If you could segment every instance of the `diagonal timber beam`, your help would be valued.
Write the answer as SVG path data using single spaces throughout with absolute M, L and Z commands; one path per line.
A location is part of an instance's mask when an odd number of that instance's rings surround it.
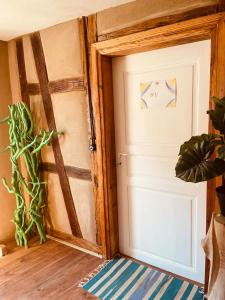
M 56 130 L 56 126 L 53 108 L 51 96 L 49 86 L 49 82 L 46 65 L 44 53 L 40 35 L 39 31 L 30 35 L 34 57 L 40 88 L 40 92 L 42 96 L 44 108 L 48 125 L 50 131 Z M 71 191 L 67 174 L 64 165 L 63 157 L 61 151 L 58 136 L 52 142 L 53 151 L 55 159 L 56 166 L 64 199 L 67 212 L 69 219 L 70 224 L 73 235 L 77 237 L 82 238 L 82 234 L 79 223 L 75 208 L 73 199 Z

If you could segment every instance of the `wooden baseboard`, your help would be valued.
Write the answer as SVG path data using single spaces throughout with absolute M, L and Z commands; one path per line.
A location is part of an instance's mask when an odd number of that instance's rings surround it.
M 47 239 L 50 240 L 52 240 L 56 242 L 67 246 L 75 249 L 88 254 L 92 256 L 99 257 L 97 258 L 102 258 L 102 255 L 100 254 L 98 254 L 94 252 L 80 247 L 76 245 L 61 239 L 53 237 L 54 236 L 47 235 Z
M 101 255 L 102 254 L 102 250 L 101 246 L 96 245 L 93 243 L 83 239 L 75 237 L 71 234 L 64 233 L 56 230 L 52 230 L 48 229 L 47 231 L 48 235 L 53 237 L 54 238 L 59 239 L 63 241 L 74 245 L 80 248 L 96 253 L 99 255 Z

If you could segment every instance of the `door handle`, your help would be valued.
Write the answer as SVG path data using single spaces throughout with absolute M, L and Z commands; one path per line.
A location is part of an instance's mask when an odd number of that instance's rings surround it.
M 128 154 L 124 153 L 119 153 L 119 156 L 128 156 Z

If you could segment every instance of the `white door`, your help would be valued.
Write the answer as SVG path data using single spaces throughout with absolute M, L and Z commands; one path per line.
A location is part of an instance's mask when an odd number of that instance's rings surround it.
M 205 235 L 206 221 L 206 183 L 195 184 L 183 182 L 175 177 L 175 166 L 178 158 L 179 146 L 193 135 L 206 133 L 208 129 L 208 118 L 206 112 L 208 108 L 209 96 L 210 66 L 210 42 L 209 40 L 146 52 L 113 59 L 113 74 L 115 113 L 118 191 L 119 221 L 120 252 L 163 269 L 193 280 L 203 283 L 205 262 L 201 241 Z

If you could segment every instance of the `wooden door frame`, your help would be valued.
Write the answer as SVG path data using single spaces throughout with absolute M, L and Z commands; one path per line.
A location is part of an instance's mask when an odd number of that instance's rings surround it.
M 91 44 L 91 89 L 96 128 L 97 158 L 97 203 L 99 211 L 100 221 L 100 230 L 103 256 L 108 259 L 113 257 L 119 251 L 117 199 L 116 182 L 116 169 L 115 138 L 113 104 L 112 58 L 131 54 L 204 40 L 211 39 L 211 63 L 210 86 L 210 107 L 212 107 L 211 97 L 215 95 L 221 97 L 225 95 L 225 37 L 225 18 L 225 13 L 219 13 L 184 21 L 174 24 L 135 33 L 120 37 Z M 208 182 L 207 193 L 207 229 L 210 222 L 212 213 L 215 208 L 215 191 L 216 181 L 212 180 Z M 209 132 L 213 131 L 209 123 Z

